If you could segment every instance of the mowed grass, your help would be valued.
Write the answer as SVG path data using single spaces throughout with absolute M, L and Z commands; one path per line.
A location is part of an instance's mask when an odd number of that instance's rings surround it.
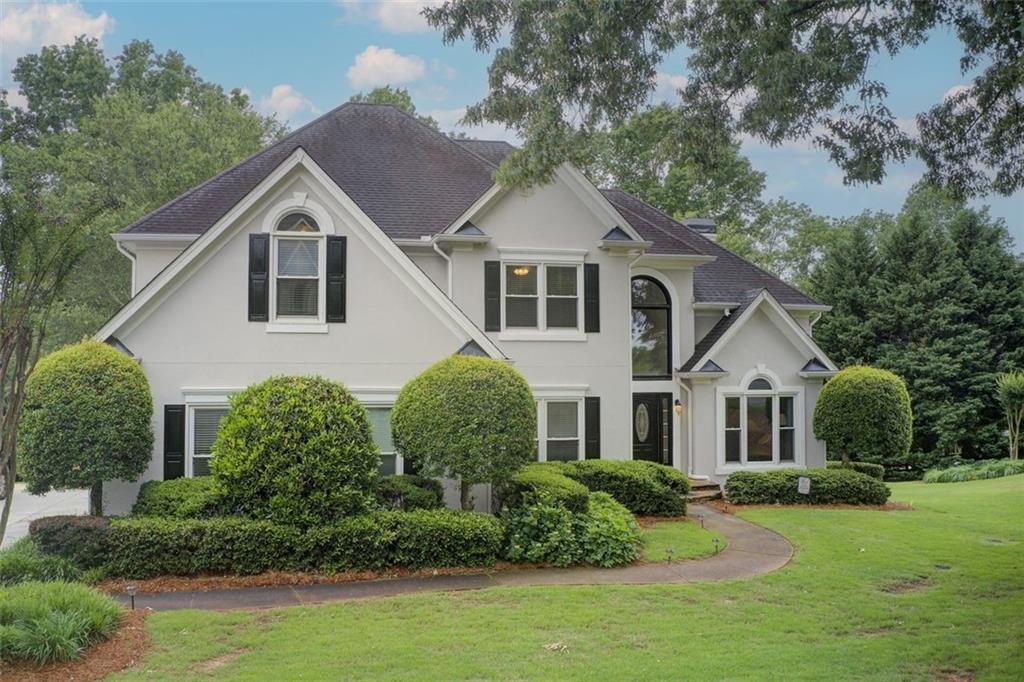
M 798 548 L 792 563 L 780 571 L 753 579 L 707 584 L 525 588 L 424 595 L 258 612 L 209 613 L 196 611 L 153 614 L 147 621 L 154 647 L 141 663 L 117 679 L 157 680 L 202 677 L 237 680 L 334 679 L 594 679 L 867 680 L 1022 679 L 1024 669 L 1024 476 L 944 485 L 894 484 L 894 499 L 914 504 L 915 511 L 873 511 L 770 508 L 744 512 L 743 517 L 781 532 Z
M 672 549 L 672 561 L 712 556 L 715 552 L 714 537 L 719 539 L 719 551 L 725 548 L 726 542 L 721 535 L 702 528 L 698 522 L 684 518 L 658 522 L 644 529 L 644 537 L 643 560 L 649 562 L 666 562 L 668 558 L 668 550 Z

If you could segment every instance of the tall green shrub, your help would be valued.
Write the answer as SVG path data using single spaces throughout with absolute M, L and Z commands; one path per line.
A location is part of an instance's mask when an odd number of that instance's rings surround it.
M 901 378 L 888 371 L 864 366 L 854 366 L 842 370 L 825 385 L 820 394 L 813 415 L 814 436 L 825 441 L 831 456 L 838 456 L 845 462 L 856 460 L 885 465 L 905 457 L 909 451 L 912 434 L 912 418 L 909 393 Z
M 31 493 L 40 494 L 50 490 L 89 487 L 91 513 L 102 514 L 102 482 L 115 479 L 134 480 L 144 472 L 152 456 L 153 434 L 151 426 L 153 403 L 146 377 L 137 362 L 108 345 L 94 341 L 85 341 L 63 348 L 42 358 L 27 382 L 24 408 L 19 427 L 19 471 Z
M 534 440 L 536 432 L 536 409 L 531 390 L 522 375 L 508 364 L 492 359 L 454 355 L 430 367 L 403 387 L 392 409 L 391 422 L 395 444 L 403 456 L 417 465 L 422 474 L 435 477 L 446 476 L 460 480 L 462 509 L 472 509 L 471 485 L 481 483 L 504 484 L 522 466 L 534 459 Z
M 1008 373 L 1002 374 L 997 377 L 996 384 L 997 395 L 1006 415 L 1008 441 L 1009 439 L 1009 458 L 1016 461 L 1019 457 L 1019 450 L 1021 426 L 1024 421 L 1024 372 L 1015 371 Z
M 342 384 L 318 377 L 281 376 L 268 379 L 252 386 L 232 397 L 228 414 L 222 420 L 212 450 L 211 467 L 224 508 L 257 518 L 304 526 L 328 523 L 342 517 L 366 512 L 375 505 L 374 487 L 379 463 L 379 451 L 373 440 L 365 409 L 351 395 Z

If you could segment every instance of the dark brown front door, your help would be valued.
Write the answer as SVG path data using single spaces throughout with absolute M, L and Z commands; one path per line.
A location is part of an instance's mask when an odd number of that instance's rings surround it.
M 672 466 L 672 424 L 671 420 L 672 393 L 634 393 L 633 398 L 632 427 L 633 431 L 633 458 Z

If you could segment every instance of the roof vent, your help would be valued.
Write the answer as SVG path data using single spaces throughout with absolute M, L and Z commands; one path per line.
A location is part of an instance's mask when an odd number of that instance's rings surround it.
M 717 237 L 716 222 L 714 219 L 702 218 L 688 218 L 681 221 L 687 227 L 712 241 L 716 241 Z

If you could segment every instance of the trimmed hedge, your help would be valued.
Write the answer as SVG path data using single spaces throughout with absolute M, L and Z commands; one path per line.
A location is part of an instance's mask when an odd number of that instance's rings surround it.
M 828 469 L 849 469 L 872 477 L 878 480 L 884 480 L 886 470 L 883 465 L 866 462 L 851 461 L 845 463 L 841 461 L 830 461 L 826 463 Z
M 184 519 L 214 518 L 221 511 L 222 501 L 215 482 L 211 477 L 180 478 L 164 481 L 148 481 L 141 486 L 136 502 L 131 512 L 135 516 L 151 516 Z
M 271 570 L 335 571 L 403 566 L 407 568 L 491 565 L 500 555 L 504 534 L 502 523 L 490 515 L 446 510 L 418 510 L 410 512 L 382 511 L 342 519 L 335 523 L 308 529 L 266 521 L 232 517 L 208 519 L 175 519 L 152 517 L 113 519 L 101 530 L 78 523 L 79 517 L 54 517 L 37 526 L 38 533 L 50 542 L 59 537 L 70 547 L 91 548 L 81 554 L 111 577 L 148 578 L 163 575 L 230 574 L 255 574 Z M 99 547 L 101 559 L 97 564 L 93 547 Z
M 551 504 L 560 504 L 570 511 L 581 513 L 588 510 L 589 492 L 586 486 L 566 476 L 564 472 L 566 468 L 559 463 L 534 463 L 524 467 L 512 477 L 503 494 L 503 503 L 510 508 L 518 508 L 532 504 L 542 499 Z
M 77 659 L 84 649 L 105 639 L 114 631 L 121 618 L 121 608 L 112 598 L 80 584 L 60 582 L 27 582 L 0 590 L 0 656 L 4 661 L 27 660 L 40 664 Z
M 86 516 L 52 516 L 32 520 L 29 527 L 30 536 L 38 549 L 44 553 L 65 558 L 75 563 L 79 568 L 88 569 L 100 567 L 107 557 L 107 534 L 110 524 L 110 520 L 104 517 Z
M 419 509 L 438 509 L 444 507 L 443 488 L 440 482 L 434 479 L 413 475 L 391 475 L 380 478 L 377 484 L 376 493 L 378 504 L 384 509 L 407 511 Z
M 891 490 L 881 481 L 856 471 L 840 469 L 784 469 L 764 472 L 745 471 L 731 474 L 725 483 L 725 493 L 729 502 L 736 504 L 829 504 L 880 505 L 886 503 Z M 798 480 L 801 476 L 811 478 L 810 493 L 806 495 L 798 493 Z
M 689 481 L 685 475 L 670 467 L 649 462 L 632 460 L 585 460 L 566 463 L 562 469 L 564 475 L 580 483 L 593 492 L 606 492 L 634 514 L 646 516 L 675 516 L 684 515 L 686 511 L 686 495 L 689 491 Z
M 319 377 L 299 376 L 278 376 L 251 386 L 231 398 L 229 412 L 221 421 L 212 452 L 210 467 L 227 508 L 249 517 L 308 527 L 333 522 L 340 518 L 365 513 L 375 506 L 373 491 L 380 459 L 365 409 L 342 384 Z
M 8 586 L 24 582 L 37 581 L 45 582 L 60 581 L 75 581 L 81 579 L 81 572 L 73 562 L 64 558 L 39 552 L 30 538 L 22 538 L 0 553 L 0 586 Z
M 942 469 L 933 469 L 926 472 L 923 478 L 923 483 L 944 483 L 991 479 L 1020 474 L 1024 474 L 1024 460 L 999 459 L 1001 460 L 985 460 Z
M 560 503 L 547 498 L 542 493 L 523 506 L 507 510 L 504 517 L 507 529 L 506 556 L 510 561 L 539 563 L 563 566 L 586 564 L 608 567 L 631 563 L 638 558 L 642 541 L 642 533 L 633 515 L 607 493 L 590 493 L 587 512 L 573 512 Z

